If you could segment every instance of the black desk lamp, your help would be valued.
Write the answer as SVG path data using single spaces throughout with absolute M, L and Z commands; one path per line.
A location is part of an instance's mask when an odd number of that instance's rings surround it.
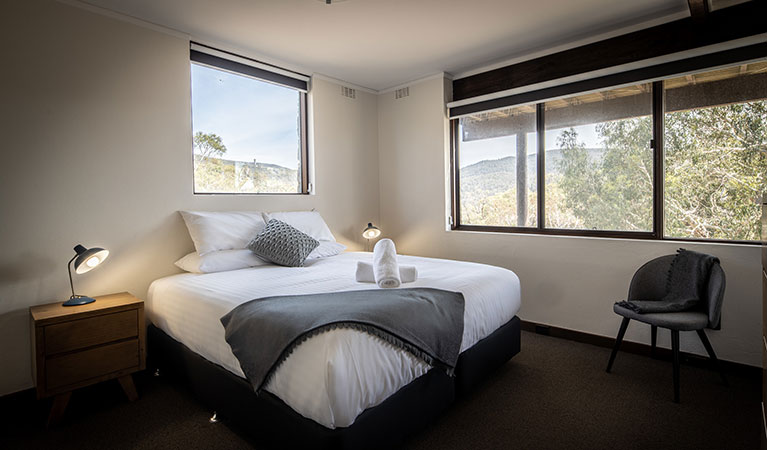
M 73 306 L 86 304 L 94 302 L 95 298 L 81 295 L 74 294 L 71 270 L 73 260 L 76 273 L 79 274 L 85 273 L 93 269 L 106 259 L 109 253 L 106 249 L 95 247 L 88 249 L 79 244 L 74 247 L 76 254 L 68 263 L 69 278 L 72 294 L 69 300 L 64 303 L 63 306 Z
M 367 239 L 367 247 L 369 251 L 370 245 L 370 239 L 374 239 L 380 236 L 381 232 L 379 228 L 375 226 L 371 223 L 368 223 L 367 227 L 362 231 L 362 236 Z

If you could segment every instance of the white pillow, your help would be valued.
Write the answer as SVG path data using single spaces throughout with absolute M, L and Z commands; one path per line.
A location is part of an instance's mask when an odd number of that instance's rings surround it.
M 208 273 L 241 269 L 251 267 L 270 264 L 270 263 L 256 256 L 253 252 L 248 249 L 239 249 L 235 250 L 225 250 L 209 252 L 201 256 L 197 252 L 192 252 L 175 262 L 175 265 L 185 271 L 195 273 Z
M 267 222 L 272 219 L 276 219 L 286 223 L 304 233 L 319 241 L 330 241 L 335 242 L 335 239 L 327 225 L 318 211 L 297 211 L 295 212 L 281 212 L 263 213 Z
M 320 241 L 319 247 L 317 247 L 307 256 L 307 260 L 334 256 L 339 254 L 343 252 L 346 248 L 346 246 L 337 242 L 329 241 Z
M 198 254 L 203 255 L 212 251 L 234 249 L 244 249 L 252 238 L 265 228 L 265 221 L 261 212 L 248 211 L 238 212 L 215 212 L 193 211 L 180 211 L 185 222 Z

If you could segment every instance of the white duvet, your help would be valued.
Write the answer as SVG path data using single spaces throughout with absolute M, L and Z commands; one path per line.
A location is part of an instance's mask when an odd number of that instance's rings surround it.
M 376 284 L 355 282 L 356 261 L 372 261 L 372 253 L 351 253 L 310 261 L 302 268 L 289 268 L 271 265 L 233 271 L 205 274 L 179 274 L 157 280 L 150 285 L 146 309 L 152 323 L 196 353 L 241 377 L 245 376 L 224 337 L 224 329 L 219 319 L 238 305 L 253 299 L 269 296 L 367 289 L 379 289 Z M 374 336 L 356 330 L 336 329 L 311 338 L 296 348 L 275 373 L 265 389 L 278 397 L 300 414 L 328 428 L 347 427 L 366 409 L 375 406 L 431 368 L 424 362 Z M 472 346 L 512 318 L 520 309 L 520 287 L 518 277 L 511 271 L 497 267 L 473 263 L 398 255 L 398 263 L 417 266 L 418 280 L 400 287 L 430 287 L 463 293 L 465 300 L 464 329 L 461 352 Z

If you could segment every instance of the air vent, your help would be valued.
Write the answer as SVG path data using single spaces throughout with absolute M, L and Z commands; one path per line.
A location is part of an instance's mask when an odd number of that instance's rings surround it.
M 395 99 L 399 99 L 410 96 L 409 95 L 409 87 L 403 87 L 405 88 L 397 89 L 395 92 Z
M 341 86 L 341 94 L 345 97 L 352 98 L 350 99 L 355 99 L 356 97 L 356 90 L 345 86 Z

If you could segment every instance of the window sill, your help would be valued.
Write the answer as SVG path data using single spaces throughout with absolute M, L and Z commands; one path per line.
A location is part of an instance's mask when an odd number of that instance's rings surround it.
M 614 240 L 640 242 L 656 242 L 699 245 L 704 244 L 760 248 L 762 244 L 758 241 L 707 240 L 703 239 L 667 238 L 657 238 L 651 233 L 633 232 L 603 232 L 587 230 L 563 230 L 559 229 L 543 230 L 532 228 L 528 229 L 511 227 L 501 227 L 466 225 L 459 225 L 446 230 L 447 232 L 472 233 L 495 235 L 506 235 L 574 239 L 583 239 Z

